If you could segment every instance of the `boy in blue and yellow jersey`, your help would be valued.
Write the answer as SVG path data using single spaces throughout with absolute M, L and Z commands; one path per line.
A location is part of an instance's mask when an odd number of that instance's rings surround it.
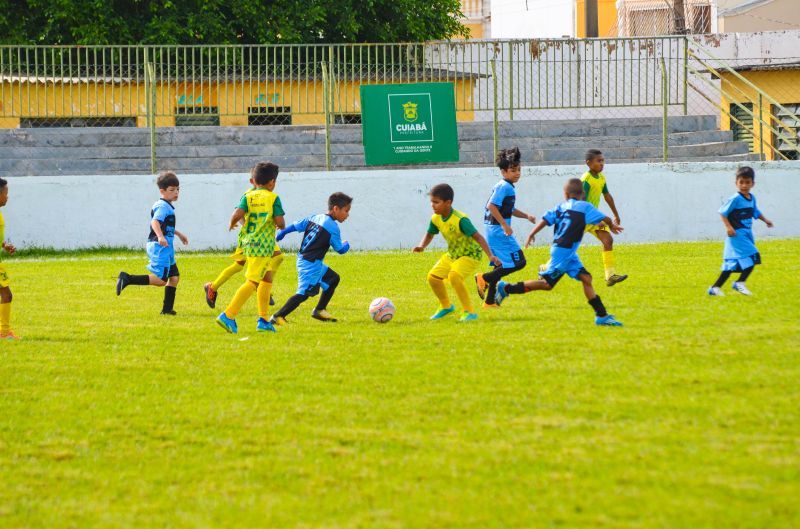
M 256 327 L 259 332 L 276 332 L 273 324 L 269 322 L 269 303 L 273 277 L 270 265 L 275 246 L 276 228 L 284 228 L 284 212 L 278 195 L 274 193 L 279 167 L 272 163 L 259 163 L 253 168 L 252 173 L 255 189 L 246 192 L 230 219 L 229 230 L 234 230 L 243 219 L 245 223 L 244 229 L 245 233 L 240 242 L 246 261 L 245 283 L 240 287 L 226 309 L 217 318 L 217 323 L 229 333 L 238 333 L 238 327 L 235 319 L 245 302 L 256 292 L 259 318 Z
M 176 229 L 176 221 L 175 210 L 173 203 L 178 200 L 180 188 L 178 179 L 175 173 L 170 171 L 165 171 L 160 173 L 157 179 L 157 183 L 161 197 L 152 207 L 151 214 L 150 231 L 146 248 L 149 261 L 147 268 L 150 274 L 146 275 L 131 275 L 123 271 L 119 274 L 116 286 L 116 292 L 118 296 L 129 285 L 151 286 L 165 287 L 164 297 L 161 314 L 173 316 L 177 314 L 174 308 L 176 289 L 180 275 L 175 259 L 174 240 L 176 235 L 184 245 L 188 245 L 188 238 L 182 233 Z
M 566 201 L 546 213 L 530 233 L 526 241 L 526 247 L 535 241 L 535 235 L 547 226 L 554 226 L 554 237 L 550 252 L 551 258 L 546 270 L 539 273 L 540 279 L 509 284 L 501 280 L 497 287 L 496 301 L 499 305 L 510 294 L 522 294 L 535 290 L 552 290 L 564 274 L 582 283 L 585 296 L 597 315 L 594 322 L 598 325 L 613 326 L 622 326 L 612 315 L 608 314 L 600 298 L 593 289 L 591 274 L 584 268 L 577 254 L 586 226 L 605 224 L 612 233 L 619 233 L 623 229 L 589 203 L 582 200 L 584 194 L 581 179 L 573 178 L 568 181 L 563 189 Z
M 708 289 L 708 294 L 714 296 L 720 296 L 724 295 L 721 288 L 733 272 L 740 272 L 739 280 L 732 284 L 733 290 L 745 295 L 753 295 L 746 287 L 745 282 L 754 269 L 755 265 L 761 264 L 760 254 L 754 243 L 752 228 L 753 219 L 763 220 L 769 228 L 773 227 L 773 223 L 763 216 L 756 203 L 756 198 L 750 191 L 754 185 L 755 173 L 751 167 L 744 166 L 737 169 L 735 182 L 738 192 L 727 200 L 719 210 L 720 215 L 727 232 L 724 248 L 722 271 L 717 281 Z
M 516 199 L 516 191 L 514 185 L 519 181 L 521 174 L 520 160 L 521 156 L 518 146 L 513 148 L 499 151 L 496 160 L 496 165 L 500 170 L 502 178 L 493 188 L 491 197 L 487 203 L 484 215 L 484 221 L 487 243 L 492 251 L 501 261 L 501 265 L 486 273 L 478 273 L 475 277 L 479 296 L 485 300 L 484 307 L 498 307 L 494 302 L 497 283 L 501 278 L 526 267 L 526 259 L 513 233 L 511 226 L 512 217 L 523 218 L 535 223 L 535 217 L 523 212 L 515 207 Z
M 337 322 L 336 318 L 327 311 L 327 307 L 340 281 L 340 276 L 323 262 L 329 248 L 342 255 L 351 249 L 349 243 L 342 240 L 338 223 L 342 223 L 349 217 L 352 201 L 352 197 L 337 191 L 328 198 L 328 213 L 309 216 L 290 225 L 278 233 L 277 239 L 282 240 L 288 233 L 299 232 L 304 234 L 296 263 L 298 275 L 298 290 L 274 315 L 271 322 L 278 325 L 286 325 L 286 317 L 302 303 L 322 291 L 316 307 L 312 312 L 312 317 L 323 322 Z
M 245 230 L 246 224 L 242 223 L 237 239 L 237 245 L 234 253 L 229 256 L 234 262 L 223 270 L 213 282 L 205 283 L 204 288 L 205 298 L 207 303 L 210 308 L 215 308 L 219 289 L 233 276 L 243 270 L 246 263 L 246 259 L 241 244 L 243 238 L 246 234 Z M 276 242 L 273 255 L 270 264 L 270 270 L 273 275 L 273 280 L 280 266 L 284 259 L 284 256 Z M 255 189 L 254 181 L 251 173 L 250 181 L 251 186 L 250 190 Z M 270 301 L 270 305 L 274 305 L 274 301 L 271 296 Z
M 608 189 L 605 176 L 603 172 L 605 160 L 602 152 L 596 149 L 589 149 L 586 154 L 585 159 L 589 170 L 581 177 L 586 201 L 598 209 L 601 196 L 603 197 L 614 215 L 615 224 L 620 224 L 620 216 L 616 208 L 614 200 Z M 615 274 L 615 268 L 613 250 L 613 238 L 607 227 L 602 225 L 587 225 L 587 230 L 598 238 L 603 246 L 603 254 L 602 254 L 606 283 L 609 287 L 626 280 L 629 276 Z
M 461 303 L 463 312 L 459 321 L 464 322 L 478 319 L 475 312 L 464 282 L 465 278 L 473 276 L 480 265 L 483 251 L 487 254 L 490 262 L 497 266 L 501 266 L 501 260 L 494 256 L 486 241 L 479 233 L 466 215 L 452 208 L 454 190 L 447 184 L 438 184 L 432 188 L 429 194 L 432 208 L 434 212 L 427 231 L 418 246 L 413 248 L 412 252 L 422 252 L 430 244 L 437 233 L 441 233 L 448 244 L 448 250 L 437 262 L 428 274 L 428 283 L 441 304 L 439 310 L 431 316 L 430 320 L 437 320 L 453 312 L 455 308 L 449 299 L 445 283 L 446 278 L 450 281 Z
M 4 266 L 0 261 L 0 339 L 7 340 L 16 340 L 21 339 L 10 329 L 10 323 L 11 303 L 13 298 L 10 286 L 10 280 Z M 3 215 L 0 213 L 0 240 L 2 247 L 9 255 L 13 255 L 16 250 L 15 246 L 5 240 L 5 223 Z M 0 208 L 7 204 L 9 195 L 8 182 L 4 179 L 0 177 Z

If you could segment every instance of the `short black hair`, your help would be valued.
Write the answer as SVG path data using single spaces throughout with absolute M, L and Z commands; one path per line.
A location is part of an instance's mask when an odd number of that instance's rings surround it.
M 260 162 L 255 165 L 251 171 L 251 175 L 256 185 L 265 185 L 277 178 L 279 171 L 278 165 L 270 162 Z
M 351 204 L 353 200 L 351 197 L 342 192 L 335 192 L 329 196 L 328 203 L 328 210 L 331 211 L 335 207 L 343 208 Z
M 7 185 L 8 183 L 5 179 L 1 178 L 0 179 L 0 190 L 4 189 Z
M 175 172 L 171 171 L 163 171 L 158 174 L 157 180 L 157 185 L 160 190 L 164 190 L 170 187 L 179 187 L 179 180 Z
M 514 148 L 500 150 L 497 154 L 495 162 L 497 167 L 502 170 L 507 170 L 508 168 L 520 165 L 521 155 L 519 148 L 515 146 Z
M 604 153 L 598 149 L 588 149 L 585 154 L 585 161 L 590 161 L 597 157 L 602 155 Z
M 583 195 L 584 191 L 583 186 L 583 182 L 578 178 L 571 178 L 565 183 L 564 190 L 569 196 L 579 197 Z
M 736 174 L 736 180 L 740 179 L 748 179 L 755 180 L 755 172 L 752 167 L 748 166 L 742 166 L 737 169 Z
M 450 185 L 443 183 L 436 185 L 432 187 L 429 193 L 429 196 L 438 198 L 444 201 L 452 201 L 454 198 L 454 190 Z

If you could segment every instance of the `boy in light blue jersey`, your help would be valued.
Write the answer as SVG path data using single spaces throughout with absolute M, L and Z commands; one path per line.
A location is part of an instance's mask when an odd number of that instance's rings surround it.
M 753 219 L 761 219 L 768 227 L 773 228 L 773 223 L 765 217 L 757 207 L 756 198 L 750 191 L 754 185 L 755 173 L 751 167 L 744 166 L 737 169 L 735 181 L 738 193 L 729 198 L 719 210 L 720 215 L 728 236 L 725 240 L 722 271 L 716 282 L 708 289 L 708 294 L 712 296 L 724 296 L 721 288 L 733 272 L 740 272 L 739 280 L 732 284 L 732 289 L 744 295 L 753 295 L 746 287 L 745 282 L 754 269 L 755 265 L 761 264 L 761 257 L 755 245 L 752 230 Z
M 595 324 L 607 326 L 619 326 L 623 325 L 607 312 L 600 298 L 593 289 L 591 275 L 583 266 L 577 254 L 586 226 L 604 224 L 615 234 L 621 232 L 622 228 L 616 224 L 612 220 L 589 203 L 582 200 L 584 193 L 581 179 L 575 178 L 568 180 L 564 188 L 565 201 L 552 210 L 548 211 L 530 233 L 526 241 L 526 247 L 535 241 L 535 235 L 547 226 L 554 226 L 554 238 L 550 253 L 551 258 L 547 269 L 539 274 L 541 279 L 509 284 L 501 280 L 497 286 L 496 301 L 499 306 L 509 294 L 522 294 L 535 290 L 551 290 L 565 274 L 582 283 L 585 296 L 596 313 Z
M 497 307 L 494 301 L 497 283 L 501 278 L 526 267 L 526 259 L 513 233 L 511 226 L 512 217 L 523 218 L 535 223 L 535 217 L 516 208 L 516 191 L 514 185 L 519 181 L 521 174 L 520 159 L 521 155 L 518 147 L 498 151 L 496 165 L 500 170 L 502 178 L 494 187 L 485 208 L 484 221 L 487 242 L 494 255 L 501 260 L 501 264 L 489 272 L 476 274 L 475 278 L 479 296 L 485 300 L 484 307 Z
M 338 223 L 342 223 L 348 218 L 351 207 L 352 198 L 340 191 L 329 196 L 327 214 L 312 215 L 289 225 L 278 233 L 277 240 L 282 240 L 288 233 L 299 232 L 304 233 L 296 264 L 298 273 L 298 288 L 295 294 L 275 313 L 270 321 L 275 325 L 285 325 L 287 316 L 306 300 L 322 291 L 318 304 L 312 312 L 312 317 L 323 322 L 337 322 L 336 318 L 327 311 L 327 307 L 340 281 L 340 276 L 323 262 L 330 247 L 340 254 L 348 252 L 350 248 L 348 241 L 342 241 Z

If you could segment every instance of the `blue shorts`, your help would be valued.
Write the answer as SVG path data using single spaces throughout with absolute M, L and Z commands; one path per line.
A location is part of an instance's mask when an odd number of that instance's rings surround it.
M 298 257 L 296 264 L 298 276 L 298 285 L 297 294 L 310 296 L 314 296 L 318 293 L 320 289 L 327 290 L 330 286 L 324 281 L 324 277 L 330 268 L 325 264 L 323 260 L 309 261 Z
M 761 264 L 761 260 L 760 253 L 756 253 L 748 257 L 733 259 L 723 259 L 722 271 L 736 272 L 740 272 L 744 270 L 755 266 Z
M 556 285 L 565 274 L 572 278 L 577 280 L 579 275 L 584 274 L 591 275 L 583 266 L 577 254 L 573 254 L 572 256 L 561 260 L 557 260 L 551 256 L 550 262 L 546 271 L 540 273 L 539 276 L 548 283 L 551 287 Z
M 487 226 L 487 242 L 493 254 L 501 260 L 502 264 L 502 268 L 515 268 L 522 262 L 524 262 L 524 255 L 516 239 L 513 235 L 509 236 L 505 235 L 500 227 L 499 233 L 493 226 Z
M 146 249 L 149 260 L 147 267 L 148 271 L 165 281 L 168 277 L 177 276 L 179 275 L 175 259 L 174 248 L 170 246 L 162 247 L 156 242 L 150 240 L 147 244 Z

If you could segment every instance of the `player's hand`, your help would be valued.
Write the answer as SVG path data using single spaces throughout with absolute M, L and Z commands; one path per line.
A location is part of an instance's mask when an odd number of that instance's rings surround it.
M 614 219 L 613 218 L 615 224 L 620 225 L 621 223 L 620 217 L 619 216 L 615 216 Z
M 488 257 L 490 262 L 498 267 L 502 267 L 502 261 L 496 256 L 492 255 Z
M 14 245 L 10 243 L 5 243 L 4 241 L 3 246 L 3 247 L 9 255 L 13 255 L 15 253 L 16 249 Z
M 177 234 L 183 245 L 188 245 L 189 243 L 188 237 L 181 233 L 180 233 L 178 234 Z
M 620 226 L 615 222 L 609 227 L 609 228 L 612 233 L 616 234 L 620 233 L 625 230 L 624 229 L 624 228 Z
M 530 222 L 535 224 L 536 223 L 536 219 L 535 215 L 529 215 L 531 214 L 527 215 L 527 220 Z
M 412 252 L 417 253 L 425 252 L 424 251 L 425 248 L 422 246 L 416 246 L 412 248 Z
M 730 237 L 732 237 L 736 235 L 735 229 L 731 228 L 726 228 L 727 235 Z
M 765 222 L 768 228 L 772 228 L 774 227 L 774 223 L 771 221 L 765 219 Z
M 159 236 L 158 239 L 158 244 L 163 247 L 165 247 L 169 246 L 168 242 L 164 236 Z
M 532 233 L 530 233 L 527 238 L 525 244 L 526 249 L 528 247 L 535 242 L 535 235 Z
M 513 235 L 513 230 L 510 225 L 506 224 L 504 224 L 502 228 L 506 236 L 510 236 Z

